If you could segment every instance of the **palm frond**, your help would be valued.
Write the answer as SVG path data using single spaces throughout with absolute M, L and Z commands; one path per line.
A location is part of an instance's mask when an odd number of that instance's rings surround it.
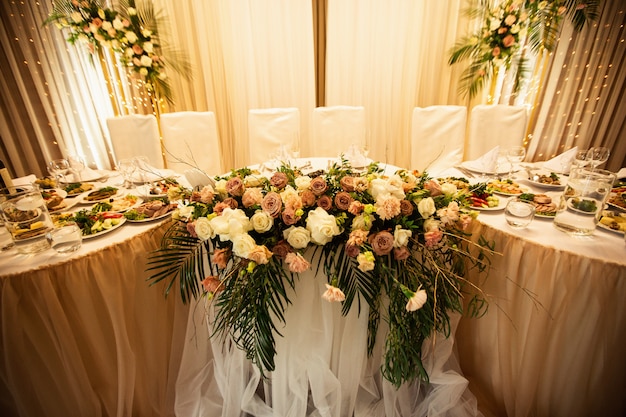
M 600 0 L 567 0 L 565 5 L 567 9 L 567 14 L 574 26 L 575 30 L 580 31 L 584 28 L 588 21 L 594 21 L 598 19 L 600 14 Z

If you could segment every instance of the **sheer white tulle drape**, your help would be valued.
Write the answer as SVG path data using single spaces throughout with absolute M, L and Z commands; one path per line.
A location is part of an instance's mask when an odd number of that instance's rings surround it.
M 172 73 L 172 82 L 176 92 L 187 91 L 176 98 L 176 110 L 212 110 L 216 115 L 227 169 L 245 164 L 247 155 L 247 120 L 248 110 L 254 108 L 289 107 L 299 108 L 301 113 L 301 132 L 308 132 L 310 114 L 315 106 L 315 88 L 312 17 L 312 9 L 310 0 L 262 0 L 251 2 L 214 1 L 208 2 L 155 0 L 155 4 L 167 13 L 171 35 L 170 42 L 186 50 L 194 71 L 191 85 Z M 302 137 L 302 155 L 309 154 L 307 137 Z
M 326 77 L 326 105 L 347 105 L 364 106 L 370 116 L 367 127 L 371 137 L 372 148 L 369 157 L 405 167 L 410 163 L 410 131 L 412 110 L 417 105 L 424 106 L 438 104 L 463 104 L 456 92 L 456 69 L 447 65 L 447 52 L 459 34 L 464 30 L 461 11 L 464 4 L 461 0 L 441 2 L 407 0 L 394 2 L 384 2 L 372 0 L 329 0 L 328 9 Z

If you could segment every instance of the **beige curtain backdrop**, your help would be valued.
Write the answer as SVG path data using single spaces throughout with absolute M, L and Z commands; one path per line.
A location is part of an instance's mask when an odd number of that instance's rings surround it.
M 243 164 L 247 140 L 247 111 L 251 108 L 278 107 L 299 107 L 302 117 L 302 156 L 316 154 L 308 139 L 310 113 L 314 107 L 324 105 L 363 105 L 366 109 L 369 135 L 373 144 L 370 157 L 407 167 L 411 108 L 439 104 L 476 104 L 464 101 L 457 93 L 457 82 L 461 68 L 447 65 L 449 49 L 470 27 L 462 12 L 467 4 L 461 0 L 438 2 L 423 0 L 266 0 L 246 1 L 152 0 L 166 22 L 160 30 L 165 45 L 187 53 L 193 69 L 191 81 L 170 72 L 175 102 L 167 111 L 210 110 L 216 114 L 227 169 Z M 0 3 L 0 60 L 3 69 L 0 75 L 0 133 L 2 140 L 0 154 L 14 175 L 45 174 L 45 162 L 60 155 L 83 154 L 93 168 L 110 168 L 110 146 L 104 120 L 116 113 L 116 106 L 131 112 L 145 112 L 140 103 L 123 97 L 114 104 L 109 95 L 112 86 L 103 81 L 103 65 L 95 65 L 86 50 L 67 44 L 58 28 L 40 25 L 51 10 L 51 1 L 38 2 L 10 0 Z M 543 160 L 574 145 L 585 148 L 602 144 L 614 148 L 608 164 L 613 170 L 623 165 L 625 145 L 617 139 L 624 136 L 623 63 L 623 4 L 605 0 L 602 21 L 585 33 L 564 36 L 552 59 L 542 95 L 535 109 L 534 128 L 529 150 L 530 159 Z M 115 80 L 113 87 L 121 94 L 128 94 L 128 86 Z

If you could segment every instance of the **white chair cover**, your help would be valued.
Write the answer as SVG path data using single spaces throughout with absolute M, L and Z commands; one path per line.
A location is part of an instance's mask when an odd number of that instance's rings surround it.
M 116 160 L 131 158 L 142 155 L 146 156 L 153 167 L 160 169 L 164 167 L 158 124 L 155 115 L 128 115 L 109 118 L 106 120 Z
M 294 141 L 299 141 L 300 127 L 300 114 L 298 108 L 270 108 L 266 109 L 250 109 L 248 116 L 249 164 L 257 164 L 262 163 L 271 159 L 273 155 L 277 153 L 283 144 L 289 149 Z
M 221 149 L 215 114 L 211 112 L 201 112 L 188 111 L 161 114 L 161 127 L 166 159 L 168 167 L 179 173 L 183 173 L 192 168 L 197 168 L 212 176 L 222 174 L 224 171 L 221 159 Z
M 417 107 L 413 109 L 411 132 L 411 168 L 422 171 L 427 170 L 430 174 L 435 175 L 452 166 L 459 164 L 463 159 L 467 118 L 467 110 L 466 106 L 446 105 L 438 105 L 427 107 Z
M 316 156 L 333 157 L 337 157 L 341 154 L 346 152 L 353 144 L 361 148 L 365 145 L 366 133 L 365 109 L 361 106 L 332 106 L 328 107 L 319 107 L 314 109 L 313 114 L 311 132 Z
M 527 121 L 527 112 L 525 106 L 493 105 L 477 105 L 472 109 L 470 117 L 468 138 L 466 143 L 464 160 L 471 160 L 479 157 L 495 147 L 499 145 L 504 150 L 510 147 L 522 145 L 525 134 Z

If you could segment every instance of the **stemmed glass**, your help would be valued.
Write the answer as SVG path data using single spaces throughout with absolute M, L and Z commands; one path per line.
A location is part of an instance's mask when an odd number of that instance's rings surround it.
M 591 166 L 593 170 L 607 161 L 610 155 L 610 150 L 605 147 L 593 147 L 587 152 L 586 159 Z
M 139 174 L 139 179 L 143 186 L 148 182 L 148 178 L 147 173 L 149 172 L 150 168 L 149 160 L 147 156 L 137 156 L 133 159 Z
M 525 147 L 521 146 L 515 146 L 508 149 L 506 153 L 506 157 L 510 165 L 509 173 L 508 174 L 508 178 L 511 178 L 515 164 L 516 163 L 521 163 L 524 159 L 526 155 Z
M 136 162 L 134 158 L 129 158 L 125 159 L 118 160 L 117 168 L 122 174 L 124 180 L 122 186 L 128 189 L 135 187 L 132 181 L 132 175 L 135 171 L 137 167 Z
M 75 173 L 76 181 L 81 182 L 82 180 L 82 173 L 85 169 L 86 165 L 85 161 L 79 156 L 75 155 L 71 155 L 68 157 L 68 161 L 72 171 Z
M 47 168 L 50 174 L 59 182 L 66 182 L 66 176 L 70 171 L 70 162 L 66 159 L 55 159 L 50 161 Z

